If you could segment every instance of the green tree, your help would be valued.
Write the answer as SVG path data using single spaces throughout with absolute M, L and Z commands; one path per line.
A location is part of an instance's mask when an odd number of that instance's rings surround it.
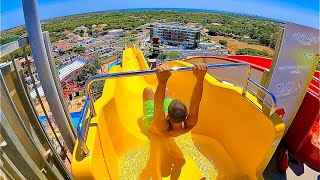
M 166 59 L 167 58 L 167 54 L 165 53 L 160 53 L 157 58 L 157 59 L 162 60 Z
M 84 53 L 86 49 L 85 47 L 79 46 L 75 48 L 74 52 L 80 54 L 80 53 Z
M 255 49 L 249 48 L 242 48 L 244 49 L 239 49 L 236 51 L 236 55 L 247 55 L 260 56 L 267 57 L 271 57 L 273 56 L 269 54 L 265 51 L 260 51 Z
M 105 82 L 105 80 L 100 80 L 102 81 L 97 81 L 92 84 L 93 88 L 93 91 L 96 97 L 97 98 L 101 97 L 103 90 Z
M 58 70 L 62 65 L 63 64 L 59 61 L 55 61 L 55 64 Z
M 90 28 L 87 32 L 89 36 L 92 36 L 93 34 L 92 28 L 91 30 Z
M 178 59 L 180 57 L 178 52 L 168 52 L 167 51 L 166 56 L 171 58 L 172 59 Z
M 227 45 L 228 42 L 225 40 L 219 40 L 218 43 L 224 46 L 228 46 Z
M 227 34 L 231 33 L 231 29 L 229 27 L 225 26 L 209 26 L 209 34 L 215 36 L 223 35 L 227 35 Z
M 140 32 L 136 30 L 134 30 L 130 33 L 133 34 L 138 34 Z
M 23 70 L 23 74 L 26 74 L 24 75 L 29 76 L 29 72 L 28 68 L 24 68 Z
M 259 44 L 256 40 L 249 38 L 245 39 L 244 38 L 244 42 L 245 42 L 249 44 L 253 44 L 254 45 Z
M 269 45 L 271 49 L 275 49 L 276 44 L 277 40 L 275 39 L 271 39 L 270 45 Z
M 263 34 L 259 36 L 258 35 L 258 40 L 259 44 L 266 46 L 269 46 L 270 44 L 270 38 L 267 34 Z
M 82 30 L 80 30 L 79 34 L 82 38 L 84 34 L 84 31 Z

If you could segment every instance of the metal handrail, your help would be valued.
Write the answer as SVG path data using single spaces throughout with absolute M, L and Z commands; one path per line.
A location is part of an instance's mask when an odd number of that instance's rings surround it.
M 90 152 L 85 143 L 86 139 L 86 137 L 87 133 L 83 134 L 84 132 L 83 133 L 85 122 L 86 116 L 88 112 L 89 109 L 90 99 L 91 101 L 90 97 L 88 97 L 85 102 L 84 106 L 81 112 L 79 122 L 77 128 L 78 137 L 78 141 L 82 150 L 82 154 L 86 156 L 87 156 L 91 153 Z M 86 132 L 88 128 L 88 124 L 86 124 Z M 92 119 L 91 118 L 91 112 L 88 118 Z M 90 122 L 89 120 L 88 123 Z
M 93 104 L 94 100 L 93 95 L 91 89 L 91 84 L 94 82 L 102 80 L 114 78 L 123 77 L 139 76 L 148 75 L 156 73 L 156 70 L 154 69 L 150 69 L 152 70 L 135 71 L 110 74 L 97 75 L 89 77 L 86 82 L 86 91 L 91 99 L 90 104 L 90 110 L 92 111 L 92 115 L 96 117 L 96 113 Z M 246 63 L 231 63 L 229 64 L 212 64 L 208 65 L 208 69 L 217 68 L 233 67 L 242 66 L 247 66 L 249 70 L 250 66 L 250 65 Z M 170 71 L 173 72 L 180 72 L 187 71 L 192 69 L 192 66 L 187 66 L 185 67 L 176 67 L 170 68 Z
M 272 116 L 274 114 L 276 107 L 276 96 L 267 89 L 259 84 L 260 83 L 255 82 L 253 79 L 249 78 L 246 80 L 256 86 L 265 93 L 269 95 L 271 97 L 272 101 L 272 103 L 269 115 Z
M 28 91 L 24 86 L 25 85 L 24 79 L 20 73 L 21 68 L 19 64 L 19 60 L 14 57 L 14 53 L 18 50 L 22 50 L 22 55 L 21 57 L 25 59 L 27 65 L 26 68 L 31 75 L 31 81 L 33 86 L 35 87 L 35 80 L 32 74 L 30 64 L 26 50 L 26 48 L 30 46 L 28 36 L 16 40 L 0 46 L 0 58 L 3 58 L 5 56 L 10 56 L 10 61 L 6 63 L 0 67 L 0 71 L 4 70 L 12 66 L 10 72 L 15 72 L 16 76 L 16 82 L 18 86 L 14 88 L 23 87 L 20 92 L 23 96 L 19 97 L 19 101 L 26 102 L 23 104 L 23 109 L 30 110 L 30 116 L 28 120 L 32 125 L 33 129 L 38 129 L 34 132 L 40 137 L 37 138 L 43 139 L 41 147 L 36 144 L 41 142 L 36 140 L 30 136 L 30 134 L 26 127 L 22 126 L 20 127 L 26 130 L 27 139 L 28 138 L 32 141 L 31 146 L 35 145 L 36 149 L 34 149 L 35 152 L 39 152 L 44 165 L 44 169 L 38 169 L 42 172 L 45 168 L 49 177 L 54 174 L 54 177 L 65 177 L 72 180 L 72 177 L 65 163 L 66 163 L 60 156 L 57 150 L 52 143 L 48 134 L 45 130 L 40 121 L 39 116 L 36 112 L 36 107 L 31 101 Z M 54 130 L 51 121 L 48 117 L 47 111 L 44 107 L 41 99 L 38 99 L 42 110 L 53 133 L 61 150 L 66 156 L 68 163 L 71 163 L 71 159 L 67 154 L 67 150 L 63 147 L 61 139 L 58 138 L 57 134 Z M 48 159 L 45 154 L 41 153 L 43 149 L 47 151 L 51 151 L 52 157 Z M 30 167 L 27 168 L 27 165 L 21 165 L 28 169 L 33 167 L 29 163 Z M 12 104 L 12 108 L 16 109 L 16 104 Z M 8 87 L 7 86 L 6 82 L 3 83 L 4 87 Z M 36 93 L 40 98 L 39 93 L 36 88 Z
M 91 77 L 87 79 L 86 84 L 86 91 L 88 94 L 88 98 L 87 98 L 80 117 L 79 122 L 77 129 L 78 135 L 78 140 L 83 156 L 87 156 L 91 153 L 86 144 L 86 139 L 91 118 L 96 116 L 94 105 L 94 101 L 93 94 L 91 88 L 92 83 L 97 81 L 115 78 L 125 77 L 138 76 L 148 75 L 157 73 L 155 69 L 150 70 L 136 71 L 129 72 L 125 72 L 110 74 L 96 75 Z M 244 83 L 242 95 L 246 96 L 247 86 L 248 82 L 251 82 L 263 91 L 268 94 L 272 97 L 272 105 L 270 113 L 270 116 L 272 116 L 275 110 L 276 102 L 275 96 L 270 92 L 259 84 L 252 80 L 250 77 L 251 68 L 249 64 L 245 63 L 230 63 L 228 64 L 209 64 L 208 69 L 218 68 L 235 67 L 243 66 L 247 68 L 246 78 Z M 192 66 L 187 66 L 185 67 L 176 67 L 170 68 L 170 72 L 180 72 L 192 70 Z M 88 118 L 86 118 L 89 109 L 90 109 L 90 113 Z

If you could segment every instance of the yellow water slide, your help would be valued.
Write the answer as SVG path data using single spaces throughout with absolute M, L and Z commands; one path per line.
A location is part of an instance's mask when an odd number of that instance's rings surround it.
M 266 115 L 260 110 L 261 106 L 255 97 L 248 93 L 245 97 L 241 95 L 242 89 L 237 87 L 221 83 L 207 73 L 205 77 L 203 96 L 200 107 L 200 113 L 198 123 L 190 133 L 175 138 L 176 143 L 183 153 L 186 163 L 183 167 L 179 179 L 185 180 L 206 179 L 263 179 L 262 174 L 284 132 L 284 125 L 281 119 L 276 115 L 272 117 Z M 102 96 L 94 104 L 97 114 L 90 122 L 86 143 L 91 153 L 86 157 L 82 155 L 78 142 L 73 153 L 72 166 L 72 174 L 75 179 L 122 179 L 126 180 L 133 179 L 139 179 L 140 174 L 147 165 L 148 160 L 153 156 L 149 153 L 150 147 L 150 140 L 143 131 L 140 124 L 143 110 L 142 92 L 145 87 L 150 87 L 155 91 L 157 80 L 155 75 L 147 75 L 106 80 Z M 175 72 L 170 78 L 168 84 L 172 98 L 181 99 L 188 107 L 195 80 L 192 72 Z M 134 47 L 124 49 L 122 67 L 116 65 L 111 69 L 110 73 L 144 70 L 149 69 L 140 50 Z M 191 64 L 181 61 L 168 62 L 169 67 L 190 66 Z M 163 167 L 155 170 L 162 173 L 164 179 L 170 179 L 170 173 L 163 173 Z M 160 159 L 164 163 L 169 160 L 164 157 Z

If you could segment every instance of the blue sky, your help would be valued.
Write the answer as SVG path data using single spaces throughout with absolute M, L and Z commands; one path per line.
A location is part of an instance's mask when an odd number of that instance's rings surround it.
M 38 0 L 40 19 L 46 19 L 68 15 L 90 12 L 119 9 L 144 8 L 186 8 L 203 9 L 225 11 L 242 13 L 261 16 L 295 23 L 319 29 L 319 0 L 270 0 L 266 1 L 250 0 L 170 0 Z M 1 30 L 7 29 L 15 26 L 25 24 L 22 9 L 22 0 L 1 0 Z

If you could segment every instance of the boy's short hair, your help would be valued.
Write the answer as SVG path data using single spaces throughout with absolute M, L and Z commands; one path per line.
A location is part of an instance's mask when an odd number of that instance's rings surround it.
M 177 99 L 173 99 L 169 105 L 168 109 L 168 113 L 170 120 L 174 123 L 180 123 L 186 119 L 187 115 L 187 108 L 183 102 Z

